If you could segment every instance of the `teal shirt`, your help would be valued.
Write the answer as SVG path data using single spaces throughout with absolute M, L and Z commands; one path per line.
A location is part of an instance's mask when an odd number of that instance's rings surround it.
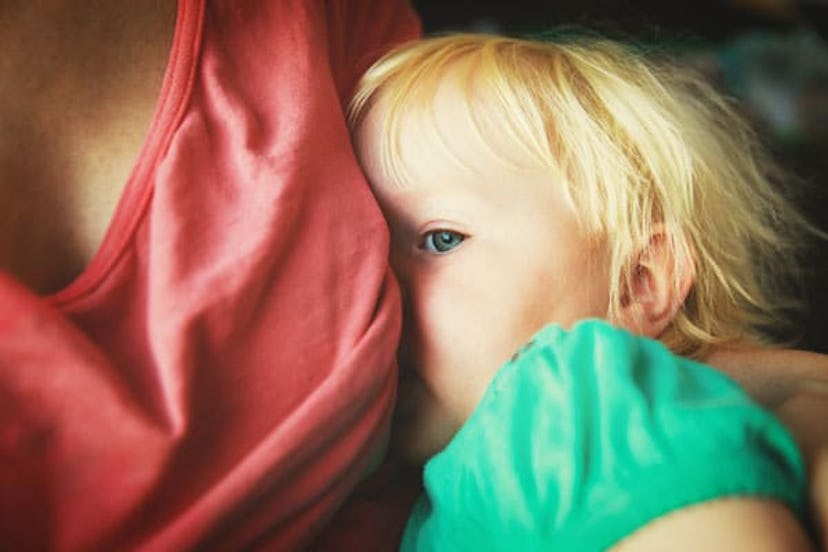
M 480 404 L 448 446 L 424 466 L 425 490 L 408 521 L 401 550 L 475 551 L 496 550 L 604 550 L 650 521 L 689 504 L 730 496 L 774 497 L 802 516 L 806 487 L 803 462 L 791 436 L 772 415 L 755 405 L 733 381 L 710 367 L 676 356 L 657 341 L 639 337 L 592 319 L 566 331 L 557 326 L 546 327 L 497 373 Z

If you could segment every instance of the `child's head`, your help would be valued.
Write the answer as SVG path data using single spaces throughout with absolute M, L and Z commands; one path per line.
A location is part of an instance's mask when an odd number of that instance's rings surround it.
M 392 263 L 406 295 L 407 319 L 401 360 L 411 365 L 425 385 L 420 390 L 418 429 L 428 441 L 432 431 L 454 433 L 435 421 L 447 418 L 462 424 L 499 364 L 545 323 L 570 324 L 585 317 L 602 317 L 639 333 L 660 338 L 677 353 L 700 357 L 708 345 L 732 341 L 761 341 L 761 329 L 787 304 L 771 285 L 776 269 L 792 262 L 797 229 L 807 226 L 774 187 L 780 171 L 761 151 L 753 134 L 725 101 L 702 82 L 677 69 L 657 65 L 612 42 L 596 39 L 553 43 L 480 35 L 457 35 L 412 42 L 383 57 L 362 79 L 349 113 L 357 151 L 392 230 Z

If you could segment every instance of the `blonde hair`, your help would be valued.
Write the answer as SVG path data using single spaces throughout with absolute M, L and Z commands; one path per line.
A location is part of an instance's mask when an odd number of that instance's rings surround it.
M 388 173 L 405 177 L 396 145 L 401 115 L 427 111 L 442 77 L 459 66 L 467 68 L 468 111 L 474 120 L 497 118 L 504 131 L 540 163 L 560 172 L 587 234 L 606 244 L 610 274 L 609 318 L 618 313 L 629 287 L 637 256 L 656 232 L 662 232 L 672 254 L 677 288 L 682 271 L 693 270 L 694 283 L 683 305 L 660 339 L 678 354 L 700 357 L 710 344 L 740 341 L 771 343 L 763 329 L 779 326 L 795 303 L 784 291 L 784 270 L 795 267 L 802 231 L 814 231 L 778 188 L 787 176 L 763 150 L 754 132 L 728 101 L 703 81 L 675 64 L 664 64 L 644 56 L 619 43 L 596 37 L 571 38 L 554 42 L 475 34 L 456 34 L 425 39 L 402 45 L 372 66 L 360 81 L 348 112 L 349 124 L 354 130 L 380 97 L 386 109 L 381 157 Z

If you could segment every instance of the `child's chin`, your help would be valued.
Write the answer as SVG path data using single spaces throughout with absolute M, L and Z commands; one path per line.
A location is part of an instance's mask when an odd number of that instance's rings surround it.
M 429 448 L 420 435 L 416 421 L 416 408 L 411 405 L 407 408 L 397 407 L 393 418 L 389 453 L 409 464 L 422 465 L 433 453 L 429 455 Z
M 434 409 L 414 401 L 410 407 L 404 410 L 397 410 L 392 425 L 390 448 L 392 454 L 409 464 L 416 465 L 422 465 L 430 458 L 438 453 L 446 446 L 453 436 L 457 428 L 445 418 L 435 415 Z

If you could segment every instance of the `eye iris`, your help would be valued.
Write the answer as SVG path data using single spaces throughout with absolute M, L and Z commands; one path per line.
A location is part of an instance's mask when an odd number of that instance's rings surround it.
M 437 252 L 446 252 L 458 246 L 463 240 L 463 236 L 457 233 L 449 231 L 437 231 L 430 235 L 430 240 L 433 250 Z

